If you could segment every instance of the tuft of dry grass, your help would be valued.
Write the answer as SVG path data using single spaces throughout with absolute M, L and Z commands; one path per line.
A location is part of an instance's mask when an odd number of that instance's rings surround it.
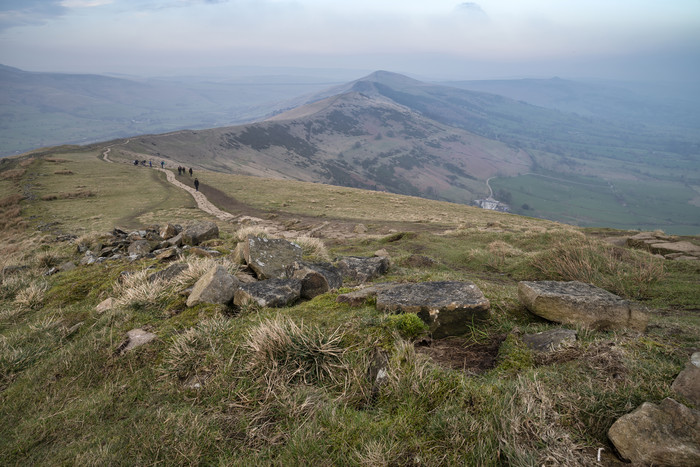
M 306 257 L 310 257 L 316 260 L 330 261 L 330 255 L 322 239 L 313 237 L 303 236 L 294 240 L 294 242 L 302 248 L 303 254 Z
M 73 192 L 64 192 L 56 194 L 50 194 L 42 196 L 40 200 L 47 201 L 51 201 L 61 199 L 69 199 L 88 198 L 95 197 L 96 193 L 90 190 L 81 190 Z
M 270 233 L 266 228 L 257 226 L 247 226 L 239 229 L 235 232 L 234 239 L 239 242 L 244 241 L 250 236 L 257 237 L 266 238 L 270 238 Z
M 643 298 L 647 296 L 651 286 L 665 276 L 664 260 L 656 258 L 645 252 L 628 250 L 603 243 L 584 236 L 575 236 L 568 240 L 556 242 L 552 247 L 533 258 L 531 264 L 545 279 L 583 282 L 592 284 L 629 298 Z
M 28 286 L 16 294 L 14 300 L 16 304 L 29 309 L 37 309 L 42 306 L 48 286 L 49 285 L 42 281 L 40 282 L 33 282 Z
M 285 384 L 296 382 L 308 384 L 324 381 L 339 382 L 348 368 L 344 358 L 346 349 L 341 346 L 343 336 L 339 328 L 329 334 L 325 333 L 317 327 L 298 325 L 288 318 L 278 317 L 273 319 L 268 319 L 249 330 L 244 345 L 250 353 L 249 369 L 268 378 L 278 378 Z

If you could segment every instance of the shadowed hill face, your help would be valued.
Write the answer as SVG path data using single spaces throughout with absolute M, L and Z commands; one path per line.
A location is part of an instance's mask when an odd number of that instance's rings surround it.
M 486 193 L 485 179 L 498 173 L 513 174 L 528 171 L 530 158 L 524 153 L 504 145 L 426 118 L 406 107 L 385 98 L 373 97 L 361 92 L 349 92 L 322 100 L 277 116 L 265 122 L 250 125 L 194 132 L 181 132 L 172 136 L 135 138 L 127 145 L 128 149 L 153 154 L 164 154 L 172 159 L 201 166 L 240 173 L 320 182 L 337 185 L 372 189 L 465 203 Z

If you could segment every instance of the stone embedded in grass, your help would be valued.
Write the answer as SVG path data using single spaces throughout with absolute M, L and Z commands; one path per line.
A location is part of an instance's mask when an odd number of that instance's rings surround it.
M 380 290 L 377 294 L 377 310 L 396 313 L 415 313 L 427 324 L 434 338 L 461 335 L 468 331 L 475 321 L 487 319 L 490 303 L 476 285 L 468 281 L 439 281 L 402 284 L 384 290 Z
M 244 242 L 243 253 L 244 258 L 247 264 L 256 274 L 259 280 L 272 279 L 281 279 L 287 277 L 287 270 L 296 262 L 301 261 L 303 253 L 302 248 L 296 244 L 283 239 L 272 239 L 251 236 Z
M 381 290 L 394 287 L 398 284 L 394 283 L 385 283 L 383 284 L 374 284 L 370 286 L 361 288 L 350 292 L 338 295 L 336 298 L 336 303 L 346 303 L 352 307 L 362 306 L 370 297 L 376 297 L 377 293 Z
M 558 328 L 533 334 L 526 334 L 521 337 L 524 344 L 532 350 L 543 352 L 544 351 L 552 351 L 571 343 L 575 342 L 577 334 L 576 331 L 562 328 Z
M 684 397 L 694 404 L 697 409 L 700 409 L 700 352 L 694 352 L 689 360 L 684 369 L 675 379 L 671 387 L 672 391 Z
M 121 344 L 117 350 L 118 354 L 123 354 L 136 348 L 144 345 L 152 341 L 157 337 L 155 334 L 151 333 L 139 328 L 127 331 L 127 339 Z
M 533 282 L 523 281 L 518 284 L 518 295 L 521 302 L 534 314 L 551 321 L 572 325 L 580 325 L 592 329 L 603 330 L 628 328 L 643 332 L 646 328 L 648 317 L 639 307 L 631 302 L 598 287 L 576 281 L 567 282 L 551 281 L 539 281 Z
M 279 307 L 290 306 L 300 298 L 301 290 L 301 282 L 297 279 L 270 279 L 248 284 L 241 284 L 239 288 L 235 291 L 234 304 L 238 306 L 245 306 L 251 304 L 256 304 L 262 307 Z
M 352 256 L 348 257 L 344 257 L 333 263 L 341 272 L 343 278 L 353 282 L 360 283 L 366 282 L 386 274 L 389 268 L 390 263 L 390 259 L 384 256 L 364 257 L 357 257 Z
M 231 301 L 239 285 L 238 280 L 233 277 L 223 266 L 218 265 L 202 276 L 195 284 L 192 291 L 189 296 L 186 303 L 189 308 L 200 303 L 225 304 Z
M 646 402 L 632 412 L 619 418 L 609 429 L 608 436 L 623 459 L 631 461 L 633 465 L 700 466 L 700 411 L 693 410 L 670 398 L 666 398 L 658 405 Z
M 219 234 L 219 230 L 216 223 L 209 221 L 203 221 L 189 225 L 182 231 L 182 243 L 193 246 L 197 245 L 206 240 L 218 238 Z
M 96 307 L 96 312 L 98 313 L 102 313 L 106 311 L 110 310 L 115 306 L 115 302 L 116 302 L 114 298 L 111 297 L 106 299 L 99 303 Z

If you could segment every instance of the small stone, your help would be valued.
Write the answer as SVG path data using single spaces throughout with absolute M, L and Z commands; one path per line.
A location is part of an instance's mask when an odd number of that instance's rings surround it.
M 115 305 L 115 299 L 111 297 L 106 299 L 99 303 L 96 307 L 96 312 L 98 313 L 102 313 L 106 311 L 111 310 Z
M 127 340 L 120 346 L 119 353 L 123 354 L 148 343 L 155 339 L 157 337 L 155 334 L 151 333 L 139 328 L 127 331 Z
M 531 349 L 537 351 L 543 352 L 556 350 L 568 344 L 574 343 L 576 340 L 577 332 L 573 330 L 560 328 L 532 334 L 526 334 L 522 336 L 522 342 Z

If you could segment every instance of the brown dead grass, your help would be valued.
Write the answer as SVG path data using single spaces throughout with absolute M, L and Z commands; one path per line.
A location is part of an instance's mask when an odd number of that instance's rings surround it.
M 26 172 L 26 169 L 20 169 L 11 169 L 0 172 L 0 179 L 5 180 L 18 180 L 22 178 Z
M 79 190 L 81 191 L 69 192 L 61 192 L 63 193 L 45 195 L 41 197 L 41 201 L 51 201 L 61 199 L 71 199 L 88 198 L 95 197 L 96 193 L 90 190 Z

